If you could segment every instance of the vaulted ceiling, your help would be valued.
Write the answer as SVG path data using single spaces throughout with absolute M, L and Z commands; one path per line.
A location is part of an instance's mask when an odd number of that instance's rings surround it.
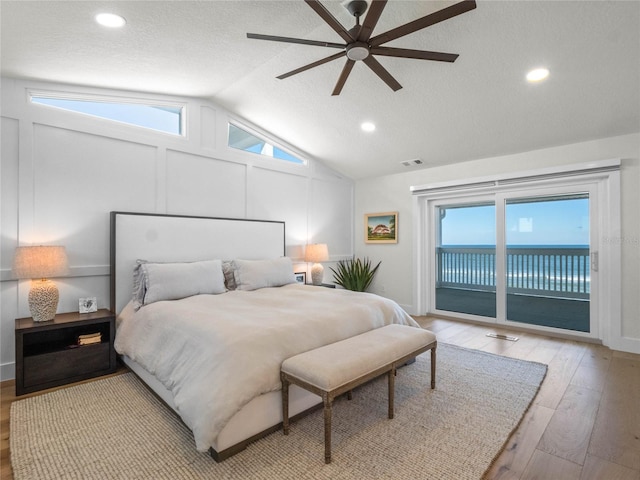
M 346 175 L 357 178 L 409 171 L 400 162 L 421 158 L 423 168 L 630 133 L 640 132 L 640 1 L 478 1 L 476 9 L 391 42 L 388 46 L 455 53 L 460 55 L 455 63 L 376 57 L 404 88 L 395 93 L 361 62 L 357 62 L 339 97 L 330 95 L 345 63 L 342 58 L 280 81 L 277 76 L 335 53 L 335 49 L 246 39 L 246 32 L 337 42 L 343 41 L 303 0 L 167 1 L 2 1 L 0 5 L 1 27 L 1 74 L 5 76 L 111 88 L 207 98 L 272 133 Z M 374 36 L 457 2 L 448 1 L 389 0 L 375 29 Z M 94 14 L 106 11 L 120 14 L 128 21 L 123 29 L 104 30 L 93 21 Z M 321 0 L 325 7 L 348 29 L 355 21 L 340 1 Z M 532 85 L 525 80 L 526 71 L 541 65 L 551 70 L 548 80 Z M 359 126 L 366 120 L 377 124 L 374 133 L 363 132 Z

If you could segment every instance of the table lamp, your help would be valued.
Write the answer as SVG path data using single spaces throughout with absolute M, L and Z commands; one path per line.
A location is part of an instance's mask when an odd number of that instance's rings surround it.
M 51 320 L 55 318 L 59 297 L 58 289 L 53 281 L 48 280 L 48 278 L 66 275 L 68 271 L 68 262 L 65 247 L 59 246 L 26 246 L 16 248 L 12 271 L 17 279 L 31 279 L 31 285 L 28 297 L 29 308 L 34 321 L 38 322 Z
M 322 285 L 324 267 L 319 263 L 329 260 L 328 248 L 326 244 L 310 244 L 306 246 L 305 255 L 305 261 L 314 263 L 311 270 L 312 282 L 313 285 Z

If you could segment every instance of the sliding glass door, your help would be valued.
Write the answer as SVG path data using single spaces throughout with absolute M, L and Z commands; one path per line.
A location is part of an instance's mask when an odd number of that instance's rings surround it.
M 439 219 L 437 244 L 436 249 L 436 280 L 435 299 L 436 309 L 449 312 L 462 313 L 496 318 L 496 230 L 495 226 L 496 210 L 493 201 L 479 201 L 474 203 L 446 204 L 437 207 L 437 215 Z
M 531 189 L 527 191 L 506 191 L 488 196 L 452 198 L 432 203 L 435 226 L 435 250 L 432 258 L 434 286 L 431 296 L 436 312 L 461 314 L 485 318 L 502 324 L 517 323 L 587 333 L 592 332 L 591 299 L 592 283 L 591 240 L 594 235 L 590 204 L 592 192 L 588 186 L 574 187 Z
M 589 193 L 580 193 L 526 197 L 510 197 L 505 199 L 506 285 L 506 320 L 582 332 L 590 332 L 590 236 Z

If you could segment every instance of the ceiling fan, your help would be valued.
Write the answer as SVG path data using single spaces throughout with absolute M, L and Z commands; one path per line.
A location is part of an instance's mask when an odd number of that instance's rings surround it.
M 371 0 L 370 7 L 366 0 L 352 0 L 345 7 L 356 18 L 356 25 L 348 30 L 342 26 L 330 12 L 317 0 L 304 0 L 346 43 L 336 43 L 278 36 L 247 33 L 247 38 L 334 48 L 342 51 L 340 52 L 278 76 L 277 79 L 284 79 L 328 62 L 346 56 L 347 60 L 331 95 L 339 95 L 356 61 L 361 61 L 375 73 L 391 88 L 396 91 L 403 87 L 399 83 L 373 56 L 376 55 L 446 62 L 454 62 L 459 54 L 455 54 L 381 46 L 383 44 L 456 16 L 476 8 L 476 0 L 465 0 L 383 33 L 372 37 L 373 31 L 386 5 L 387 0 Z M 359 19 L 369 7 L 369 10 L 361 26 Z

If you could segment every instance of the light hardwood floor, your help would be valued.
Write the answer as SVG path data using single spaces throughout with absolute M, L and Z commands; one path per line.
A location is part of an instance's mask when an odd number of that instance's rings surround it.
M 448 343 L 516 358 L 541 362 L 549 366 L 547 376 L 532 406 L 487 475 L 487 479 L 610 480 L 640 480 L 640 355 L 612 351 L 602 346 L 526 333 L 499 329 L 447 319 L 427 317 L 416 317 L 420 324 L 436 333 L 439 342 Z M 1 383 L 0 442 L 0 478 L 8 480 L 13 478 L 9 461 L 9 419 L 10 405 L 15 399 L 14 381 Z M 486 337 L 488 331 L 520 337 L 517 342 Z

